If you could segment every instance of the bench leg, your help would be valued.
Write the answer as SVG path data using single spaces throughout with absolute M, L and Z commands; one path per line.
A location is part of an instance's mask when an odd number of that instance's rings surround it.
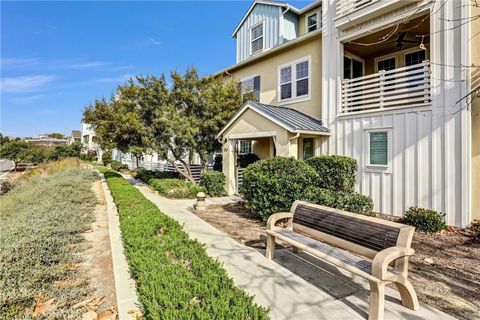
M 401 296 L 402 305 L 408 308 L 413 310 L 417 310 L 419 309 L 419 305 L 416 293 L 410 281 L 406 279 L 404 283 L 396 282 L 395 283 L 399 292 Z
M 298 254 L 303 252 L 303 250 L 297 247 L 293 246 L 292 249 L 293 253 L 294 253 Z
M 272 259 L 274 255 L 275 245 L 275 237 L 267 233 L 267 237 L 266 252 L 266 258 L 268 259 Z
M 368 320 L 383 320 L 384 313 L 385 291 L 385 282 L 380 282 L 370 281 L 370 294 L 369 311 L 369 315 Z

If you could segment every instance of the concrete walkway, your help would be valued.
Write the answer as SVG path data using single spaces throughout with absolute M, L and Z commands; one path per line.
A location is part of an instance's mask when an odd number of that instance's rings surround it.
M 255 297 L 255 301 L 264 306 L 270 307 L 270 315 L 272 319 L 366 319 L 368 315 L 368 302 L 369 298 L 368 283 L 364 279 L 350 275 L 341 271 L 306 254 L 295 255 L 286 249 L 277 250 L 273 261 L 267 260 L 261 251 L 242 245 L 188 211 L 187 208 L 194 204 L 195 200 L 172 200 L 161 197 L 147 186 L 140 182 L 133 179 L 129 179 L 141 192 L 147 198 L 158 206 L 161 211 L 183 224 L 185 229 L 191 237 L 205 244 L 207 252 L 211 257 L 218 258 L 223 264 L 228 273 L 233 279 L 236 285 L 243 288 Z M 421 305 L 420 311 L 413 311 L 402 306 L 399 300 L 399 296 L 395 290 L 387 288 L 387 293 L 385 309 L 385 319 L 454 319 L 444 313 L 426 305 Z M 224 198 L 208 199 L 207 204 L 227 202 L 232 200 Z

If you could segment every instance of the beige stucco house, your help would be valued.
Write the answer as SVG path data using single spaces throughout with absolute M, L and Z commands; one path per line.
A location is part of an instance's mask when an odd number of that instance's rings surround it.
M 327 0 L 314 2 L 301 10 L 286 3 L 256 0 L 250 7 L 232 34 L 237 44 L 236 63 L 217 74 L 237 80 L 244 93 L 253 93 L 255 100 L 245 104 L 218 135 L 223 147 L 223 170 L 227 178 L 227 190 L 229 194 L 237 193 L 242 179 L 242 168 L 238 167 L 237 158 L 240 153 L 255 153 L 262 159 L 278 156 L 291 156 L 302 159 L 317 155 L 341 154 L 358 160 L 357 192 L 373 197 L 376 212 L 400 216 L 410 206 L 428 207 L 446 213 L 447 224 L 465 226 L 480 216 L 480 183 L 480 123 L 479 80 L 480 19 L 470 19 L 479 14 L 479 8 L 468 1 L 386 0 Z

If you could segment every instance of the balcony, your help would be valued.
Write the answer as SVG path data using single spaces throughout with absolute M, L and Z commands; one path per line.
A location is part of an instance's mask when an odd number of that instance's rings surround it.
M 383 71 L 352 79 L 345 79 L 342 83 L 342 99 L 341 114 L 346 114 L 369 111 L 379 111 L 397 108 L 402 108 L 426 106 L 430 105 L 431 101 L 430 90 L 430 61 L 424 61 L 421 63 L 387 71 Z
M 336 11 L 335 26 L 340 29 L 344 30 L 351 27 L 372 19 L 383 16 L 389 13 L 392 13 L 403 7 L 416 6 L 421 0 L 406 1 L 402 0 L 337 0 Z

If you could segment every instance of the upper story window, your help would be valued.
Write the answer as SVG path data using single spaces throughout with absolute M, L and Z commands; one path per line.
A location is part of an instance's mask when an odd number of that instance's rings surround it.
M 255 54 L 255 53 L 263 51 L 264 47 L 264 23 L 263 21 L 251 27 L 250 32 L 250 34 L 251 54 Z
M 285 65 L 279 67 L 279 101 L 282 101 L 295 98 L 299 98 L 308 96 L 310 92 L 310 58 L 304 58 L 300 60 L 291 64 Z
M 242 96 L 249 94 L 253 95 L 255 101 L 259 101 L 260 95 L 260 76 L 254 76 L 256 77 L 251 77 L 244 79 L 240 82 L 240 88 Z
M 396 68 L 396 61 L 395 57 L 393 57 L 389 58 L 380 60 L 377 61 L 377 69 L 378 71 L 382 70 L 387 71 L 392 70 Z
M 317 30 L 318 26 L 318 15 L 316 12 L 307 16 L 306 23 L 307 24 L 306 26 L 307 32 L 311 32 Z

